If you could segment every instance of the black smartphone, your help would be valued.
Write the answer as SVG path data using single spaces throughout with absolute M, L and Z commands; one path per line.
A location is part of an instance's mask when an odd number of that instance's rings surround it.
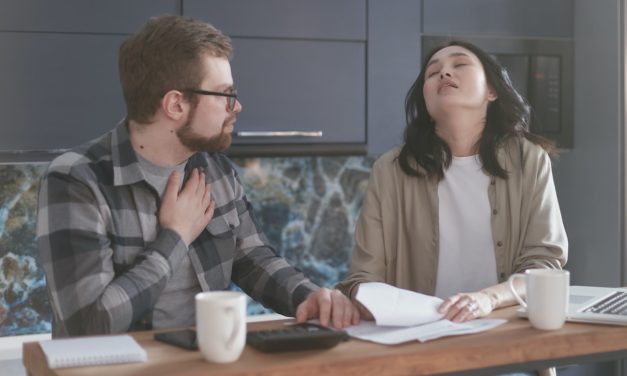
M 188 329 L 180 330 L 155 333 L 153 338 L 156 340 L 189 350 L 198 350 L 195 330 Z

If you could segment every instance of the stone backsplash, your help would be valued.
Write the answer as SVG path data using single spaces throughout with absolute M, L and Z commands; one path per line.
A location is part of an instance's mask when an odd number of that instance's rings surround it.
M 354 242 L 353 233 L 373 159 L 366 157 L 292 157 L 288 158 L 239 158 L 233 160 L 260 223 L 271 243 L 275 245 L 278 253 L 300 269 L 316 283 L 329 288 L 342 279 L 347 270 L 349 256 Z M 6 336 L 50 332 L 51 314 L 45 288 L 45 278 L 39 265 L 35 236 L 37 197 L 40 179 L 48 163 L 0 165 L 0 336 Z M 250 300 L 248 308 L 250 315 L 268 311 L 264 307 Z

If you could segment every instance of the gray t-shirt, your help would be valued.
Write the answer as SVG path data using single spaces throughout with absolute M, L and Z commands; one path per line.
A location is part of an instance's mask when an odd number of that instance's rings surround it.
M 187 326 L 195 325 L 195 295 L 202 291 L 195 272 L 192 266 L 189 256 L 183 258 L 176 270 L 173 270 L 172 274 L 156 303 L 153 310 L 153 329 Z M 186 162 L 176 166 L 166 167 L 156 165 L 138 155 L 137 155 L 140 167 L 148 183 L 155 188 L 161 198 L 166 188 L 168 179 L 172 172 L 178 170 L 183 177 Z

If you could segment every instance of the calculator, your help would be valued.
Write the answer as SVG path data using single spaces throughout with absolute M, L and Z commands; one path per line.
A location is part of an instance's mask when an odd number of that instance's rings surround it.
M 259 351 L 268 352 L 278 352 L 307 350 L 331 348 L 340 342 L 348 340 L 348 335 L 345 331 L 333 329 L 316 324 L 310 323 L 301 323 L 290 325 L 277 329 L 251 331 L 247 333 L 247 343 Z

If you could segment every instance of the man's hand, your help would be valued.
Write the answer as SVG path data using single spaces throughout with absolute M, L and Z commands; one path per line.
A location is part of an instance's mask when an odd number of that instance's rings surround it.
M 163 197 L 161 206 L 159 210 L 159 221 L 162 228 L 168 228 L 177 232 L 188 247 L 193 242 L 207 225 L 214 213 L 215 203 L 211 198 L 211 188 L 206 182 L 206 177 L 204 173 L 201 173 L 195 168 L 179 194 L 178 190 L 180 183 L 181 177 L 179 172 L 175 171 L 170 175 Z
M 311 293 L 307 296 L 306 300 L 299 305 L 296 312 L 296 318 L 297 322 L 303 322 L 309 319 L 318 318 L 323 326 L 328 326 L 331 320 L 334 327 L 339 329 L 358 324 L 359 322 L 359 312 L 349 299 L 337 289 L 331 290 L 326 288 L 322 288 Z
M 360 284 L 358 284 L 352 289 L 351 296 L 351 300 L 359 312 L 360 318 L 365 320 L 374 321 L 374 317 L 370 311 L 361 303 L 356 299 L 357 294 L 360 286 Z

